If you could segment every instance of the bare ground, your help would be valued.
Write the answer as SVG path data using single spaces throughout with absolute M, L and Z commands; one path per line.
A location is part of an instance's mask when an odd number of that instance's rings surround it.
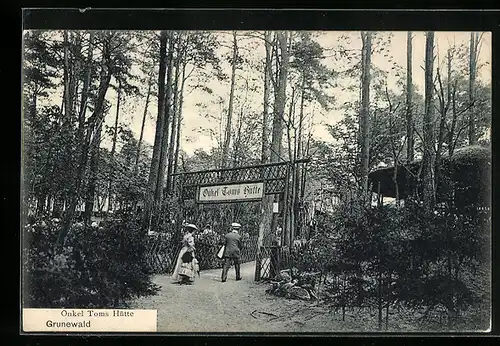
M 347 310 L 343 320 L 340 311 L 332 311 L 321 302 L 294 300 L 277 297 L 264 292 L 270 286 L 265 283 L 258 283 L 254 281 L 255 262 L 242 264 L 241 271 L 243 280 L 236 282 L 234 268 L 230 269 L 227 282 L 221 283 L 221 269 L 204 271 L 192 286 L 174 284 L 169 276 L 159 275 L 152 280 L 162 288 L 157 295 L 138 299 L 130 303 L 132 309 L 157 309 L 157 332 L 196 332 L 243 333 L 247 332 L 264 333 L 317 333 L 378 332 L 377 314 L 376 310 Z M 415 315 L 406 311 L 391 311 L 387 332 L 415 332 L 419 329 L 415 324 Z M 483 328 L 472 328 L 476 330 Z
M 317 306 L 312 302 L 285 299 L 266 294 L 267 284 L 254 282 L 254 276 L 255 262 L 242 264 L 241 272 L 243 280 L 236 282 L 234 268 L 230 269 L 227 281 L 223 284 L 220 278 L 221 270 L 209 270 L 201 272 L 200 276 L 193 285 L 180 285 L 173 283 L 169 276 L 161 275 L 154 277 L 153 281 L 162 287 L 160 292 L 155 296 L 141 298 L 131 303 L 131 308 L 146 309 L 157 309 L 158 317 L 158 332 L 333 332 L 346 331 L 347 324 L 338 320 L 323 308 Z

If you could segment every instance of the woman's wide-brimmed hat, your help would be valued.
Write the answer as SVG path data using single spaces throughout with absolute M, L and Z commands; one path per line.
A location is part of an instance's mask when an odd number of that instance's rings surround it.
M 197 230 L 199 229 L 195 226 L 197 225 L 191 224 L 187 224 L 183 227 L 192 229 Z
M 241 224 L 237 223 L 232 223 L 231 226 L 233 228 L 241 228 Z

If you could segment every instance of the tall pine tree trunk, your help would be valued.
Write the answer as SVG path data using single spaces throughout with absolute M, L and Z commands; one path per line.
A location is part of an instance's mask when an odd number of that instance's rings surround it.
M 88 105 L 88 101 L 90 94 L 89 90 L 90 86 L 93 68 L 93 52 L 94 33 L 92 30 L 89 35 L 89 45 L 87 53 L 87 59 L 85 72 L 82 90 L 81 94 L 80 107 L 78 115 L 78 120 L 77 141 L 80 148 L 79 153 L 82 149 L 81 146 L 84 142 L 84 134 L 85 118 Z
M 280 157 L 282 145 L 283 128 L 284 122 L 284 116 L 286 101 L 286 92 L 289 58 L 289 54 L 287 44 L 288 36 L 288 32 L 279 32 L 277 33 L 279 48 L 281 55 L 281 59 L 279 67 L 278 89 L 275 96 L 275 105 L 273 123 L 271 149 L 272 147 L 271 158 L 271 162 L 279 162 L 281 158 Z
M 239 161 L 238 161 L 240 153 L 241 141 L 241 136 L 243 121 L 242 122 L 243 114 L 243 108 L 244 104 L 242 104 L 237 121 L 237 126 L 236 124 L 237 129 L 236 134 L 234 141 L 233 148 L 233 152 L 232 167 L 236 167 L 237 166 Z
M 296 88 L 292 86 L 292 91 L 290 97 L 289 107 L 288 112 L 288 124 L 286 128 L 287 142 L 288 154 L 289 160 L 293 160 L 295 156 L 296 146 L 296 133 L 292 142 L 292 136 L 291 132 L 292 126 L 295 120 L 295 98 Z
M 301 182 L 300 178 L 302 174 L 300 165 L 296 164 L 295 166 L 294 179 L 293 203 L 293 207 L 294 223 L 291 232 L 290 236 L 292 240 L 295 238 L 295 232 L 300 229 L 300 196 Z M 299 115 L 299 119 L 297 141 L 297 147 L 295 153 L 294 161 L 298 159 L 302 159 L 303 153 L 303 141 L 302 137 L 303 129 L 304 115 L 306 83 L 304 71 L 302 75 L 301 90 L 300 108 Z
M 447 66 L 446 97 L 444 94 L 442 83 L 440 82 L 441 95 L 440 108 L 440 119 L 437 142 L 437 147 L 434 166 L 435 172 L 435 182 L 436 190 L 439 185 L 441 180 L 441 160 L 444 142 L 445 142 L 445 127 L 447 119 L 448 111 L 451 100 L 451 65 L 452 61 L 451 56 L 451 51 L 452 50 L 448 49 L 447 54 Z
M 180 147 L 180 139 L 182 119 L 183 102 L 184 98 L 183 94 L 184 92 L 184 87 L 186 79 L 185 75 L 186 63 L 183 63 L 182 74 L 182 79 L 179 98 L 178 117 L 176 135 L 176 140 L 174 160 L 174 173 L 177 173 L 178 169 L 178 163 Z
M 430 211 L 433 208 L 435 199 L 434 181 L 433 176 L 434 147 L 433 104 L 433 89 L 434 83 L 433 79 L 434 47 L 434 32 L 427 32 L 426 37 L 425 64 L 425 87 L 423 129 L 423 146 L 424 150 L 423 154 L 422 165 L 423 200 L 425 208 Z
M 455 140 L 454 135 L 456 127 L 458 115 L 457 110 L 457 80 L 455 80 L 452 87 L 451 96 L 451 104 L 452 116 L 452 120 L 449 133 L 448 136 L 448 155 L 451 157 L 453 154 L 455 145 Z
M 87 152 L 87 146 L 85 138 L 85 126 L 86 116 L 90 94 L 90 88 L 92 75 L 94 68 L 93 64 L 94 42 L 95 33 L 92 30 L 89 34 L 89 42 L 88 46 L 85 70 L 83 78 L 83 84 L 81 92 L 80 105 L 78 112 L 78 125 L 76 139 L 76 156 L 75 161 L 79 161 L 75 165 L 76 169 L 74 169 L 73 176 L 74 177 L 72 186 L 74 191 L 79 191 L 79 187 L 85 171 L 85 167 L 83 166 L 83 162 L 86 162 Z M 69 203 L 71 209 L 71 196 Z
M 170 32 L 169 37 L 170 37 L 167 58 L 168 65 L 166 82 L 164 118 L 160 157 L 159 169 L 155 193 L 154 226 L 158 225 L 159 218 L 162 206 L 162 201 L 165 182 L 165 174 L 167 170 L 167 166 L 172 164 L 168 160 L 168 153 L 169 137 L 170 131 L 169 131 L 172 115 L 172 86 L 174 63 L 173 55 L 174 49 L 174 45 L 173 32 Z
M 269 111 L 269 105 L 271 81 L 271 42 L 270 44 L 271 36 L 271 32 L 265 31 L 264 35 L 266 56 L 265 60 L 264 73 L 264 102 L 263 107 L 262 130 L 262 138 L 261 161 L 262 163 L 266 163 L 269 157 L 269 137 L 268 133 Z
M 70 62 L 69 41 L 69 34 L 66 29 L 63 34 L 63 49 L 64 71 L 63 75 L 64 93 L 63 100 L 64 106 L 64 110 L 65 118 L 67 119 L 71 117 L 72 103 L 70 82 L 71 70 Z
M 69 31 L 64 31 L 63 36 L 63 52 L 64 70 L 63 74 L 64 92 L 63 102 L 64 104 L 64 116 L 61 120 L 61 125 L 62 133 L 71 133 L 72 129 L 73 115 L 73 98 L 74 94 L 73 86 L 74 84 L 73 68 L 70 45 L 72 42 L 72 38 Z M 59 218 L 61 217 L 63 209 L 64 201 L 67 196 L 65 195 L 64 190 L 59 190 L 56 195 L 56 199 L 54 205 L 53 216 Z M 70 160 L 72 156 L 71 149 L 71 145 L 63 147 L 63 158 L 66 160 Z
M 97 186 L 99 165 L 99 157 L 100 155 L 99 150 L 101 141 L 102 127 L 102 121 L 98 126 L 92 146 L 91 145 L 90 159 L 89 182 L 86 196 L 85 201 L 84 220 L 86 224 L 90 224 L 94 206 Z
M 110 159 L 110 164 L 108 180 L 107 193 L 108 206 L 107 211 L 114 210 L 116 209 L 112 207 L 113 203 L 113 195 L 112 190 L 113 178 L 115 162 L 114 163 L 115 157 L 117 138 L 118 128 L 120 107 L 121 95 L 121 84 L 119 81 L 118 85 L 117 96 L 117 106 L 115 118 L 114 128 L 113 135 L 111 152 Z
M 277 87 L 275 90 L 275 105 L 274 109 L 270 159 L 273 162 L 278 162 L 281 160 L 280 156 L 282 144 L 283 129 L 283 123 L 286 101 L 286 90 L 289 60 L 288 41 L 289 32 L 276 32 L 278 46 L 276 50 L 281 52 L 281 59 L 275 59 L 280 61 L 277 73 Z M 256 266 L 255 279 L 260 279 L 260 267 L 259 263 L 261 254 L 260 250 L 263 245 L 269 246 L 271 242 L 271 235 L 276 229 L 277 220 L 275 214 L 273 214 L 273 201 L 278 202 L 280 196 L 265 195 L 261 205 L 261 221 L 259 227 L 258 248 L 257 257 L 258 261 Z M 289 237 L 285 236 L 285 240 Z
M 178 51 L 175 63 L 175 76 L 173 86 L 173 99 L 172 122 L 170 140 L 168 151 L 168 161 L 167 178 L 167 182 L 166 186 L 167 194 L 170 194 L 172 189 L 172 175 L 174 167 L 174 157 L 176 141 L 176 136 L 178 117 L 179 119 L 178 112 L 179 91 L 180 87 L 179 85 L 180 73 L 180 63 L 183 58 L 180 47 L 180 42 L 178 46 Z
M 477 136 L 475 124 L 475 109 L 474 105 L 475 99 L 475 90 L 477 67 L 477 62 L 478 36 L 472 31 L 470 40 L 469 59 L 469 88 L 468 92 L 469 102 L 469 120 L 468 129 L 469 145 L 473 145 L 477 143 Z
M 76 105 L 78 84 L 81 67 L 80 60 L 77 58 L 71 62 L 70 79 L 69 83 L 70 89 L 70 108 L 72 116 L 76 113 Z M 72 36 L 74 43 L 72 47 L 73 53 L 76 57 L 77 56 L 81 55 L 81 37 L 79 32 L 73 32 Z
M 279 68 L 278 88 L 275 100 L 275 109 L 273 123 L 273 135 L 271 145 L 271 162 L 277 162 L 281 161 L 282 141 L 285 109 L 286 103 L 286 93 L 290 54 L 288 48 L 290 35 L 289 32 L 280 32 L 277 33 L 277 40 L 281 57 Z M 290 227 L 284 226 L 285 245 L 290 245 Z M 271 232 L 274 233 L 277 227 L 277 213 L 272 213 Z M 274 195 L 274 203 L 279 203 L 279 195 Z
M 148 180 L 148 188 L 146 194 L 146 198 L 144 218 L 144 228 L 146 232 L 150 229 L 152 216 L 154 208 L 155 196 L 157 182 L 160 163 L 164 117 L 165 109 L 165 78 L 167 62 L 166 59 L 166 52 L 168 37 L 167 31 L 162 31 L 160 35 L 160 53 L 159 62 L 158 85 L 158 110 L 156 124 L 155 136 L 152 159 L 150 169 Z
M 229 155 L 229 148 L 231 137 L 232 120 L 233 114 L 234 93 L 236 73 L 236 69 L 238 52 L 237 40 L 236 31 L 233 31 L 233 49 L 232 53 L 231 76 L 231 80 L 229 100 L 227 120 L 225 130 L 223 149 L 222 156 L 222 168 L 226 168 L 227 166 Z
M 407 34 L 407 64 L 406 97 L 406 125 L 407 147 L 407 152 L 406 159 L 407 163 L 413 162 L 414 156 L 414 130 L 412 106 L 413 98 L 413 91 L 412 68 L 412 33 L 410 30 Z
M 62 122 L 63 133 L 71 133 L 73 130 L 73 122 L 75 121 L 77 93 L 78 82 L 80 78 L 80 61 L 78 58 L 81 54 L 81 38 L 79 32 L 71 32 L 65 31 L 64 36 L 65 46 L 64 50 L 65 76 L 65 116 Z M 65 206 L 70 204 L 70 193 L 65 190 L 61 190 L 56 205 L 56 214 L 61 215 Z M 69 162 L 73 161 L 74 154 L 72 150 L 74 143 L 72 137 L 69 145 L 65 146 L 64 161 Z M 69 174 L 65 180 L 65 184 L 70 185 L 73 181 Z M 77 162 L 73 162 L 73 165 L 76 166 Z
M 146 98 L 143 115 L 141 127 L 140 136 L 138 143 L 136 155 L 134 165 L 134 176 L 137 176 L 138 172 L 138 165 L 141 151 L 142 141 L 143 143 L 144 130 L 147 117 L 148 108 L 150 100 L 152 84 L 153 79 L 152 76 L 149 78 L 148 85 L 148 89 L 147 93 Z
M 83 141 L 82 149 L 80 153 L 77 172 L 75 180 L 75 188 L 70 191 L 68 207 L 65 214 L 63 226 L 58 236 L 58 244 L 63 245 L 72 223 L 77 206 L 80 201 L 84 175 L 87 167 L 88 155 L 89 150 L 100 134 L 100 130 L 104 115 L 103 110 L 106 94 L 110 84 L 111 77 L 110 54 L 110 41 L 103 41 L 103 56 L 101 66 L 101 72 L 99 86 L 93 112 L 88 121 L 87 133 Z M 94 139 L 91 138 L 94 134 Z
M 360 144 L 361 148 L 360 152 L 361 164 L 361 177 L 362 199 L 364 202 L 368 195 L 368 184 L 370 137 L 370 111 L 369 107 L 370 99 L 370 83 L 371 75 L 370 77 L 371 61 L 371 32 L 365 32 L 361 34 L 362 36 L 363 47 L 362 50 L 362 77 L 361 75 L 362 83 L 361 103 L 360 122 Z

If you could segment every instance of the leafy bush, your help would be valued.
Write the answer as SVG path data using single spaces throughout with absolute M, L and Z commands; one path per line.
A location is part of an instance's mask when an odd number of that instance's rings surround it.
M 379 311 L 379 327 L 381 327 L 384 313 L 387 321 L 390 308 L 402 306 L 415 311 L 423 311 L 421 321 L 428 323 L 434 315 L 446 313 L 438 319 L 446 322 L 449 329 L 456 328 L 462 322 L 461 312 L 470 311 L 488 299 L 486 274 L 474 275 L 479 269 L 488 267 L 489 215 L 487 211 L 481 208 L 458 209 L 452 204 L 440 204 L 431 212 L 426 211 L 421 205 L 409 203 L 403 209 L 386 206 L 357 210 L 347 207 L 340 208 L 336 214 L 323 215 L 319 218 L 315 235 L 309 242 L 294 250 L 294 266 L 305 271 L 319 271 L 328 277 L 323 294 L 324 302 L 343 309 L 347 307 L 373 307 Z
M 104 227 L 86 227 L 78 223 L 72 227 L 64 246 L 60 249 L 55 248 L 56 239 L 61 227 L 61 223 L 48 220 L 40 220 L 24 228 L 24 248 L 23 252 L 25 307 L 91 307 L 106 308 L 125 306 L 127 299 L 157 293 L 158 287 L 151 282 L 145 259 L 145 239 L 136 223 L 129 221 L 110 223 Z

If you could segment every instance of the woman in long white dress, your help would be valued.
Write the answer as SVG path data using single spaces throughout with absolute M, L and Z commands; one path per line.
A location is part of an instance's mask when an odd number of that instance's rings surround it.
M 195 274 L 199 271 L 198 262 L 195 256 L 195 246 L 193 233 L 198 229 L 195 225 L 191 224 L 184 225 L 185 231 L 182 242 L 183 247 L 182 247 L 178 256 L 175 268 L 172 276 L 172 280 L 179 283 L 184 284 L 192 284 L 195 280 Z

